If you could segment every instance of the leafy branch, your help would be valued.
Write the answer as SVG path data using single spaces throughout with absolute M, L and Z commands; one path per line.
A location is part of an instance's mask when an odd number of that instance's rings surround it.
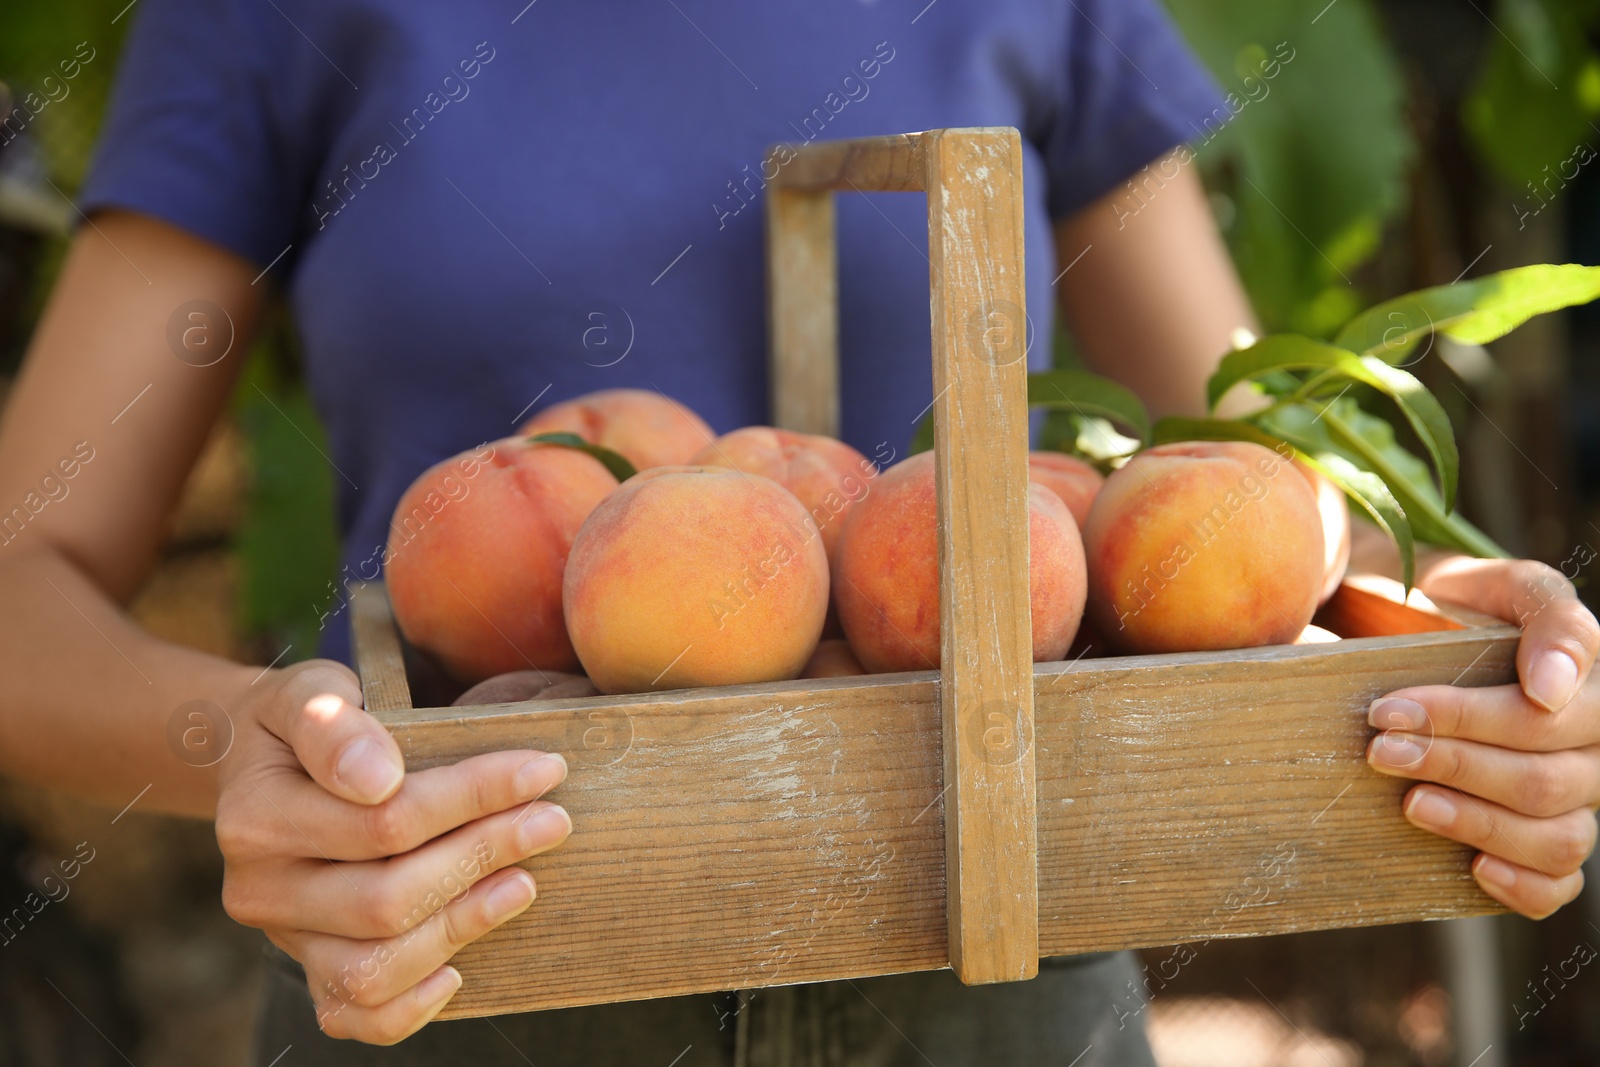
M 1460 460 L 1453 429 L 1439 401 L 1403 365 L 1421 340 L 1436 333 L 1461 343 L 1480 344 L 1497 339 L 1533 317 L 1600 298 L 1600 266 L 1533 265 L 1408 294 L 1381 303 L 1350 318 L 1329 342 L 1293 334 L 1273 334 L 1226 354 L 1207 384 L 1208 418 L 1163 418 L 1152 426 L 1139 399 L 1124 388 L 1084 371 L 1056 370 L 1031 374 L 1028 387 L 1030 406 L 1063 411 L 1124 448 L 1084 448 L 1085 435 L 1080 429 L 1077 450 L 1091 459 L 1114 464 L 1146 446 L 1182 440 L 1239 440 L 1294 452 L 1299 460 L 1333 481 L 1363 515 L 1392 537 L 1399 550 L 1407 589 L 1414 577 L 1416 541 L 1439 545 L 1481 557 L 1506 557 L 1505 549 L 1455 512 Z M 1252 412 L 1231 419 L 1216 416 L 1222 399 L 1242 388 L 1261 401 Z M 1396 441 L 1390 408 L 1409 427 L 1427 458 L 1417 456 Z M 932 417 L 920 427 L 912 451 L 932 446 Z

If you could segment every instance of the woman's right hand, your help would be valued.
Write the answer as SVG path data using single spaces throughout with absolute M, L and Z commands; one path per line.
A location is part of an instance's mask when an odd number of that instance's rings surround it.
M 526 909 L 536 894 L 532 876 L 512 864 L 561 844 L 572 830 L 563 808 L 537 799 L 564 780 L 567 768 L 562 756 L 527 750 L 496 752 L 405 775 L 399 748 L 381 725 L 361 709 L 360 685 L 351 670 L 331 661 L 312 661 L 266 674 L 235 704 L 233 748 L 220 763 L 216 831 L 225 862 L 223 905 L 235 921 L 262 929 L 272 942 L 304 966 L 319 1025 L 328 1035 L 387 1045 L 402 1040 L 431 1020 L 460 986 L 462 976 L 446 962 L 463 946 Z

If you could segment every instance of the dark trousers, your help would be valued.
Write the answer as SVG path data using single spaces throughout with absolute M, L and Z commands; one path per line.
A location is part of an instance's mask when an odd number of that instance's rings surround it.
M 330 1065 L 389 1067 L 522 1067 L 873 1067 L 1155 1067 L 1142 1027 L 1136 963 L 1128 953 L 1043 960 L 1039 977 L 1029 982 L 967 987 L 945 971 L 587 1007 L 432 1024 L 397 1046 L 381 1048 L 327 1038 L 319 1031 L 300 967 L 274 950 L 266 986 L 256 1047 L 256 1067 L 266 1067 L 291 1044 L 279 1067 Z

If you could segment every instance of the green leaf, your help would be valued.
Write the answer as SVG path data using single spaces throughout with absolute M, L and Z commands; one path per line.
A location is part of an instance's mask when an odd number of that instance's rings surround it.
M 1326 451 L 1302 456 L 1303 461 L 1333 482 L 1381 529 L 1387 533 L 1395 543 L 1400 556 L 1404 589 L 1408 595 L 1415 577 L 1415 542 L 1413 529 L 1403 509 L 1381 477 L 1371 472 L 1362 470 L 1337 453 Z
M 1591 301 L 1600 296 L 1600 267 L 1574 264 L 1554 265 L 1541 264 L 1511 269 L 1464 282 L 1417 291 L 1386 301 L 1355 317 L 1340 330 L 1335 345 L 1394 363 L 1414 346 L 1421 337 L 1436 331 L 1464 343 L 1484 344 L 1505 335 L 1534 316 Z
M 1241 441 L 1258 444 L 1283 454 L 1284 447 L 1292 447 L 1282 437 L 1276 436 L 1248 422 L 1240 420 L 1169 416 L 1158 420 L 1153 431 L 1153 444 L 1159 445 L 1185 441 Z
M 1028 402 L 1031 407 L 1070 411 L 1085 418 L 1100 417 L 1127 431 L 1142 444 L 1150 439 L 1149 417 L 1141 400 L 1128 389 L 1099 375 L 1079 370 L 1058 369 L 1028 374 Z
M 1238 382 L 1283 370 L 1334 370 L 1354 381 L 1376 388 L 1394 401 L 1430 455 L 1438 476 L 1446 511 L 1453 509 L 1459 471 L 1459 457 L 1452 427 L 1441 405 L 1414 376 L 1375 357 L 1365 356 L 1296 335 L 1272 335 L 1226 355 L 1207 384 L 1208 402 L 1213 408 L 1223 395 Z
M 620 483 L 636 475 L 637 470 L 627 458 L 614 451 L 586 441 L 577 435 L 569 432 L 547 432 L 530 436 L 527 440 L 531 442 L 569 448 L 586 453 L 601 462 Z
M 1508 558 L 1508 554 L 1490 539 L 1458 516 L 1450 514 L 1431 493 L 1423 491 L 1398 471 L 1383 454 L 1337 414 L 1327 410 L 1322 418 L 1334 443 L 1357 459 L 1360 465 L 1381 477 L 1405 512 L 1415 535 L 1423 540 L 1453 548 L 1482 557 Z

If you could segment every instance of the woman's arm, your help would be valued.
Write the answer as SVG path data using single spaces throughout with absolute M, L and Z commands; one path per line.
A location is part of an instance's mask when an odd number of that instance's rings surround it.
M 122 806 L 150 785 L 145 807 L 196 815 L 209 815 L 215 805 L 215 771 L 192 768 L 175 757 L 166 743 L 167 721 L 178 706 L 196 698 L 231 707 L 260 671 L 159 641 L 132 624 L 120 611 L 152 570 L 171 510 L 236 377 L 261 300 L 248 263 L 170 227 L 135 215 L 107 214 L 82 228 L 74 241 L 0 425 L 0 605 L 0 677 L 0 771 Z M 235 336 L 232 353 L 211 367 L 192 367 L 168 348 L 168 324 L 182 304 L 207 300 L 231 316 Z M 217 344 L 226 326 L 218 325 L 207 343 Z
M 1561 572 L 1533 561 L 1473 560 L 1433 551 L 1419 554 L 1418 585 L 1424 592 L 1524 626 L 1517 657 L 1520 684 L 1477 688 L 1431 686 L 1402 690 L 1374 702 L 1368 719 L 1383 732 L 1369 744 L 1368 761 L 1379 772 L 1424 781 L 1408 792 L 1402 809 L 1412 824 L 1481 849 L 1472 870 L 1484 892 L 1521 913 L 1540 918 L 1573 898 L 1584 884 L 1580 866 L 1596 845 L 1595 805 L 1600 803 L 1600 679 L 1590 672 L 1600 646 L 1600 627 Z M 1156 415 L 1204 413 L 1204 384 L 1240 326 L 1256 332 L 1246 297 L 1211 219 L 1199 181 L 1190 168 L 1148 196 L 1142 208 L 1113 194 L 1057 226 L 1057 247 L 1062 265 L 1084 254 L 1059 282 L 1066 317 L 1091 367 L 1133 388 Z M 1398 556 L 1374 532 L 1357 523 L 1354 562 L 1397 570 Z
M 566 776 L 561 757 L 528 750 L 499 752 L 406 775 L 396 742 L 362 707 L 358 680 L 345 666 L 320 660 L 264 672 L 163 642 L 138 629 L 119 609 L 148 575 L 182 484 L 235 379 L 260 301 L 248 263 L 153 219 L 109 212 L 78 234 L 0 428 L 0 675 L 0 771 L 123 806 L 149 788 L 147 808 L 214 816 L 225 867 L 223 903 L 233 919 L 256 927 L 305 966 L 320 1025 L 331 1035 L 392 1044 L 431 1020 L 461 983 L 448 961 L 461 947 L 532 904 L 534 880 L 513 863 L 563 842 L 572 825 L 562 808 L 538 799 Z M 233 725 L 232 745 L 214 766 L 194 768 L 168 745 L 168 723 L 177 707 L 195 699 L 216 703 Z M 186 317 L 199 301 L 231 317 L 234 351 L 207 367 L 229 328 L 202 337 L 207 322 Z M 443 874 L 455 891 L 447 899 L 439 890 Z

